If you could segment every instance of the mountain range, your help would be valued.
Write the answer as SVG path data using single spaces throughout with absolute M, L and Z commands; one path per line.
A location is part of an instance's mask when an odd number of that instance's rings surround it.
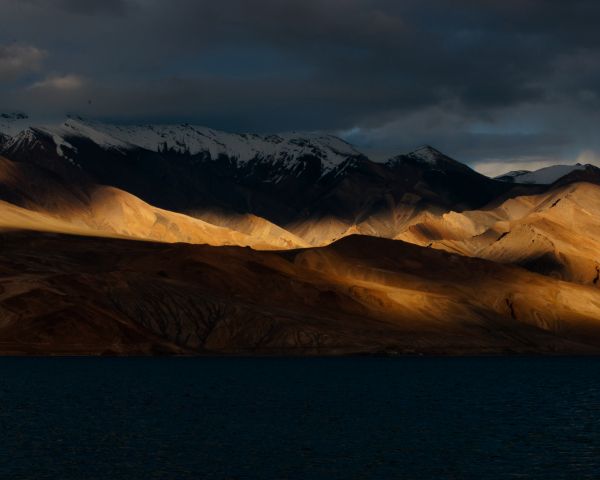
M 232 134 L 192 125 L 114 125 L 72 117 L 54 124 L 35 123 L 24 114 L 0 114 L 0 235 L 3 247 L 0 257 L 0 353 L 27 354 L 400 354 L 599 353 L 600 343 L 600 170 L 592 165 L 554 166 L 533 172 L 517 171 L 491 179 L 427 145 L 378 163 L 338 137 L 328 134 L 293 132 L 274 135 Z

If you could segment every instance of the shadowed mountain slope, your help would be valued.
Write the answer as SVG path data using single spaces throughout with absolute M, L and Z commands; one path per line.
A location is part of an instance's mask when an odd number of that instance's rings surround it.
M 105 236 L 127 237 L 168 242 L 204 243 L 214 245 L 249 245 L 259 248 L 286 248 L 304 246 L 303 241 L 264 220 L 261 226 L 262 230 L 251 236 L 224 226 L 220 227 L 185 215 L 153 207 L 134 196 L 116 188 L 97 185 L 85 180 L 74 182 L 56 173 L 28 163 L 16 162 L 0 157 L 0 227 L 7 229 L 25 229 Z M 248 233 L 254 233 L 250 228 Z
M 461 211 L 481 207 L 499 198 L 508 198 L 528 193 L 542 192 L 543 187 L 526 185 L 512 185 L 490 179 L 430 147 L 423 147 L 409 154 L 397 156 L 384 164 L 369 162 L 356 162 L 346 170 L 344 177 L 324 194 L 313 212 L 286 226 L 289 230 L 316 246 L 324 245 L 350 234 L 360 234 L 391 238 L 396 237 L 423 215 L 439 215 L 451 211 Z

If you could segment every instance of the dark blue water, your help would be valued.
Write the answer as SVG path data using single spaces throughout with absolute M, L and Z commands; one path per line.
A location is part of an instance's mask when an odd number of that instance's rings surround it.
M 0 479 L 56 478 L 61 479 L 342 479 L 600 479 L 600 359 L 481 358 L 455 359 L 431 358 L 365 359 L 0 359 Z

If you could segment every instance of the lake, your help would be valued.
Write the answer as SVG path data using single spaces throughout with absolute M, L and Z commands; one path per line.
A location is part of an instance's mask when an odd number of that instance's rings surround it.
M 23 479 L 393 479 L 600 479 L 600 359 L 592 358 L 162 358 L 5 358 L 0 359 L 0 479 Z

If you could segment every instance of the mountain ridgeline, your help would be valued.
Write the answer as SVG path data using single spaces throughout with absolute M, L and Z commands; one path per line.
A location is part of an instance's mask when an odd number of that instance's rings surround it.
M 393 226 L 412 212 L 434 209 L 438 211 L 474 209 L 482 206 L 499 196 L 513 191 L 519 193 L 536 190 L 490 179 L 428 146 L 393 158 L 384 163 L 375 163 L 349 144 L 331 135 L 291 133 L 280 135 L 229 134 L 191 125 L 153 126 L 119 126 L 102 124 L 71 118 L 57 126 L 23 126 L 26 119 L 19 117 L 13 122 L 23 129 L 6 127 L 1 149 L 2 154 L 12 160 L 34 164 L 76 182 L 86 181 L 122 189 L 157 207 L 198 217 L 217 214 L 254 214 L 284 227 L 299 228 L 309 222 L 335 218 L 345 225 L 353 225 L 371 217 L 392 218 Z
M 4 247 L 0 262 L 0 354 L 226 354 L 470 353 L 599 353 L 600 343 L 600 170 L 592 165 L 556 166 L 532 172 L 510 172 L 493 180 L 427 145 L 378 163 L 335 135 L 317 133 L 235 134 L 192 125 L 111 125 L 72 117 L 59 124 L 35 124 L 24 114 L 0 114 L 0 236 Z

